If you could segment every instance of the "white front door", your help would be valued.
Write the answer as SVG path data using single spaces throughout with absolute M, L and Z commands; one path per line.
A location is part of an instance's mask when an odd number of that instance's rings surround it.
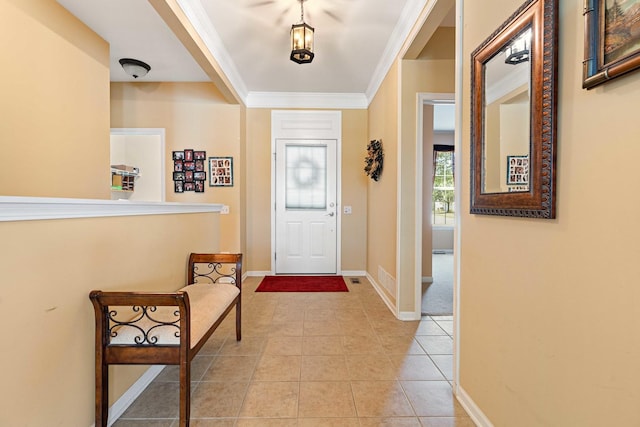
M 275 168 L 276 172 L 275 235 L 275 274 L 337 274 L 337 155 L 337 140 L 305 139 L 276 139 L 276 149 Z

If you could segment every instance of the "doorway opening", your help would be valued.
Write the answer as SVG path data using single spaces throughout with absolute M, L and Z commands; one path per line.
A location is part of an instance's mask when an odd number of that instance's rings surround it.
M 421 243 L 419 247 L 421 254 L 420 276 L 422 280 L 418 289 L 421 315 L 452 316 L 454 303 L 453 286 L 453 259 L 456 200 L 455 192 L 455 107 L 452 94 L 420 94 L 418 109 L 419 124 L 418 129 L 418 145 L 421 175 L 420 180 L 422 186 L 418 193 L 420 199 L 418 205 L 421 221 Z
M 166 201 L 165 192 L 165 128 L 112 128 L 110 134 L 110 165 L 126 165 L 134 168 L 138 171 L 135 175 L 135 181 L 132 191 L 112 191 L 111 200 L 125 199 L 130 201 L 161 202 Z

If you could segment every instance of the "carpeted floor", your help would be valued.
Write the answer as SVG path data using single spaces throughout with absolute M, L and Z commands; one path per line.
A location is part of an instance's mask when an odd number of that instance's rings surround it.
M 433 284 L 424 283 L 422 289 L 422 315 L 453 315 L 453 254 L 448 253 L 446 254 L 434 254 L 432 259 L 433 261 Z

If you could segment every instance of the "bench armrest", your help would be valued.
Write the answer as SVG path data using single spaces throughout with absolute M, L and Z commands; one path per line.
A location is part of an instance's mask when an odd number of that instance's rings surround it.
M 190 342 L 190 309 L 189 298 L 186 292 L 182 291 L 170 293 L 120 292 L 106 292 L 95 290 L 90 293 L 90 298 L 94 307 L 96 324 L 96 336 L 103 345 L 179 345 Z

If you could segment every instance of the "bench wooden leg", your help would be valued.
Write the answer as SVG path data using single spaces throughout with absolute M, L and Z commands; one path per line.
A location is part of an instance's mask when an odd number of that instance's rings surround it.
M 190 375 L 190 362 L 180 364 L 180 390 L 179 427 L 188 427 L 190 420 L 190 388 L 191 384 Z
M 108 383 L 109 379 L 108 370 L 108 366 L 101 360 L 96 360 L 95 393 L 96 391 L 95 402 L 95 427 L 107 427 L 108 423 Z M 101 355 L 96 358 L 102 359 Z
M 239 299 L 238 301 L 235 308 L 236 314 L 236 337 L 237 341 L 241 341 L 241 303 Z

